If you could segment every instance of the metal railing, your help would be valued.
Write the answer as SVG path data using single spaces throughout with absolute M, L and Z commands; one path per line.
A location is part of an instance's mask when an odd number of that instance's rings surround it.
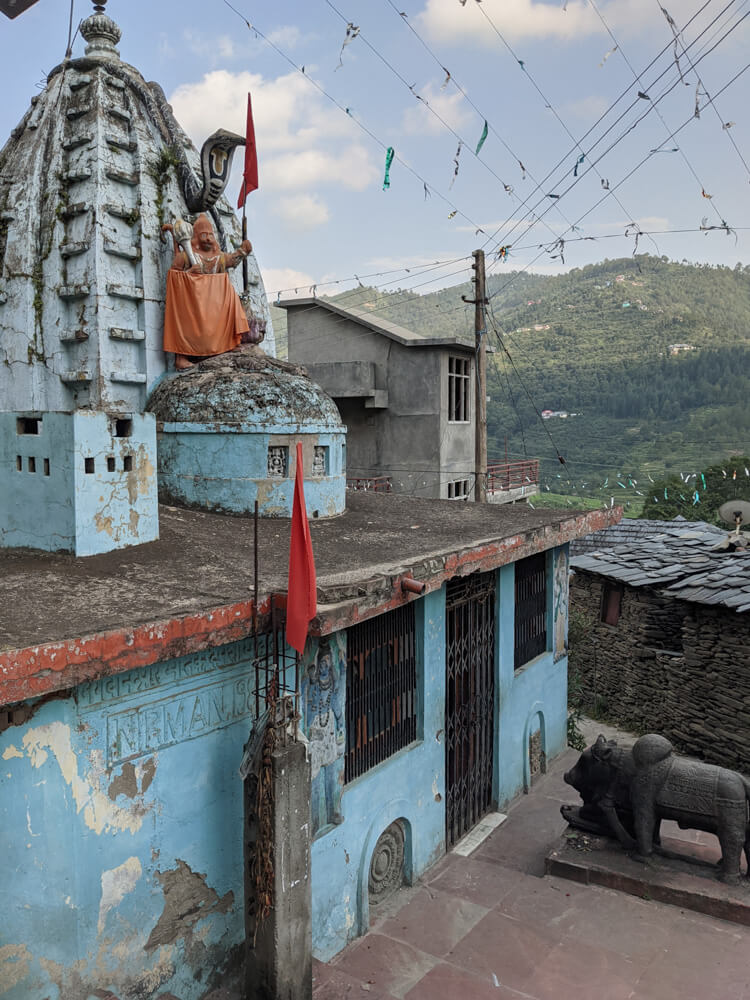
M 511 490 L 524 487 L 537 486 L 539 482 L 539 460 L 525 460 L 514 462 L 494 462 L 487 465 L 487 492 L 491 493 Z
M 392 493 L 392 479 L 388 476 L 378 476 L 376 477 L 360 477 L 347 479 L 346 484 L 347 490 L 356 491 L 364 491 L 388 493 Z

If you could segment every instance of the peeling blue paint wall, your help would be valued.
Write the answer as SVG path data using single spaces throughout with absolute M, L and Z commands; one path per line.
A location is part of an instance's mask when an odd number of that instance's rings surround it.
M 249 640 L 78 686 L 73 696 L 44 704 L 27 723 L 0 734 L 0 849 L 4 862 L 0 899 L 3 916 L 0 987 L 4 1000 L 88 1000 L 90 991 L 110 989 L 117 996 L 149 997 L 168 990 L 183 1000 L 197 1000 L 214 986 L 231 984 L 240 967 L 244 937 L 243 899 L 242 788 L 237 772 L 256 706 L 250 664 L 255 649 Z
M 101 411 L 80 411 L 73 413 L 0 413 L 0 545 L 8 547 L 28 546 L 51 551 L 71 551 L 81 557 L 158 539 L 155 420 L 151 414 L 110 415 Z M 117 428 L 128 431 L 127 436 L 117 436 Z
M 366 931 L 369 923 L 368 882 L 370 859 L 379 836 L 394 820 L 404 819 L 407 830 L 405 863 L 409 879 L 416 878 L 444 853 L 445 845 L 445 755 L 443 742 L 445 675 L 445 587 L 417 602 L 417 684 L 419 715 L 418 740 L 344 788 L 341 800 L 342 824 L 324 831 L 312 844 L 313 952 L 320 960 L 328 960 L 351 940 Z
M 282 424 L 261 430 L 251 424 L 227 427 L 196 423 L 165 423 L 160 430 L 158 448 L 160 489 L 166 498 L 189 506 L 236 513 L 252 513 L 257 498 L 261 517 L 290 517 L 292 512 L 297 440 L 303 443 L 304 485 L 308 517 L 326 517 L 342 513 L 345 507 L 346 474 L 344 445 L 345 429 L 334 431 L 327 424 L 298 426 Z M 275 478 L 269 477 L 268 456 L 270 446 L 286 449 L 286 475 Z M 319 475 L 313 475 L 314 448 L 324 448 L 325 472 Z
M 517 670 L 514 669 L 515 564 L 506 565 L 499 572 L 497 605 L 498 666 L 496 746 L 495 797 L 501 809 L 530 785 L 528 742 L 530 734 L 541 727 L 543 749 L 548 760 L 565 750 L 567 743 L 567 655 L 553 649 L 554 636 L 567 633 L 555 627 L 555 612 L 567 615 L 567 577 L 553 571 L 561 555 L 567 559 L 567 545 L 547 552 L 547 626 L 548 650 Z M 565 596 L 558 592 L 564 584 Z

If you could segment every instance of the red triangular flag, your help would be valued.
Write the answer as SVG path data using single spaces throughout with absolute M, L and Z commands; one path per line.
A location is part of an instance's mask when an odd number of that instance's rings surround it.
M 237 208 L 243 208 L 246 198 L 250 193 L 258 188 L 258 171 L 257 152 L 252 114 L 251 97 L 248 92 L 245 156 L 243 180 Z
M 286 633 L 287 643 L 301 654 L 303 653 L 310 620 L 315 617 L 317 609 L 316 598 L 316 575 L 313 552 L 304 496 L 302 446 L 298 442 L 296 454 L 296 471 L 290 543 Z

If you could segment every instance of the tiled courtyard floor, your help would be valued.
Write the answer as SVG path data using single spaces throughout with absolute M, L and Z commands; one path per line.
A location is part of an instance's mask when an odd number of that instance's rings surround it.
M 750 1000 L 750 929 L 674 907 L 542 875 L 544 857 L 566 827 L 559 813 L 560 802 L 576 802 L 576 793 L 562 782 L 562 773 L 577 756 L 572 750 L 556 761 L 528 795 L 516 801 L 506 821 L 468 858 L 449 853 L 413 887 L 403 890 L 384 905 L 388 912 L 374 916 L 369 934 L 350 945 L 329 964 L 314 962 L 314 1000 L 576 1000 Z

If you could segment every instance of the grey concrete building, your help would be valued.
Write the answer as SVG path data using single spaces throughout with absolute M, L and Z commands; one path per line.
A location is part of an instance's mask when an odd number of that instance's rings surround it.
M 350 482 L 389 477 L 394 491 L 426 498 L 473 498 L 476 388 L 473 336 L 429 337 L 398 325 L 360 308 L 345 308 L 332 301 L 313 298 L 293 298 L 276 304 L 288 311 L 288 359 L 305 366 L 313 379 L 334 399 L 347 426 L 347 476 Z

